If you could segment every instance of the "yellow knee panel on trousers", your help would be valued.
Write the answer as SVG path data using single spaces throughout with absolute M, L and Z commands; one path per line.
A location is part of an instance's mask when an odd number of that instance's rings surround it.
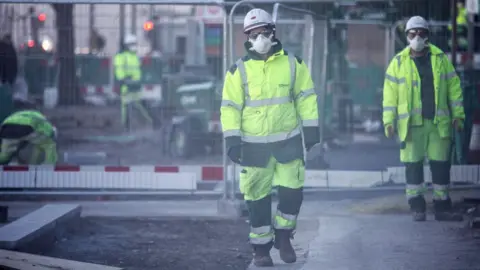
M 437 126 L 433 122 L 432 120 L 424 119 L 422 126 L 414 126 L 409 128 L 409 135 L 405 144 L 405 148 L 400 150 L 400 158 L 402 162 L 418 162 L 423 161 L 426 155 L 429 160 L 441 161 L 445 161 L 449 159 L 450 154 L 451 138 L 444 138 L 440 137 Z
M 281 186 L 295 189 L 303 187 L 305 175 L 305 167 L 303 161 L 300 159 L 295 160 L 288 163 L 279 163 L 275 158 L 271 157 L 266 168 L 252 167 L 243 167 L 240 176 L 240 190 L 246 200 L 251 200 L 253 201 L 262 199 L 270 194 L 273 186 Z

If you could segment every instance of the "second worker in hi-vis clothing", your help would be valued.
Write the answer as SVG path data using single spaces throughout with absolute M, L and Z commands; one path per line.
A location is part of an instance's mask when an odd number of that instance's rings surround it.
M 424 158 L 428 157 L 432 178 L 435 219 L 439 221 L 461 221 L 463 216 L 452 212 L 452 204 L 448 191 L 450 180 L 450 155 L 453 132 L 462 128 L 465 117 L 463 105 L 463 96 L 459 78 L 452 64 L 445 53 L 428 41 L 430 31 L 427 23 L 421 16 L 414 16 L 407 22 L 405 31 L 409 42 L 409 46 L 396 55 L 390 64 L 386 72 L 383 93 L 383 120 L 386 136 L 391 138 L 396 132 L 401 142 L 400 158 L 406 168 L 406 195 L 415 221 L 426 221 L 426 202 L 424 198 Z

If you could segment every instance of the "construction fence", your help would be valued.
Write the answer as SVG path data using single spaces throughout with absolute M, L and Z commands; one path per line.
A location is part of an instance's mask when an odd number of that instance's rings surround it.
M 252 5 L 240 5 L 234 14 L 232 28 L 224 32 L 224 20 L 228 14 L 219 6 L 139 5 L 74 5 L 73 29 L 62 28 L 57 15 L 50 5 L 35 5 L 35 11 L 46 13 L 46 21 L 39 33 L 41 44 L 31 43 L 31 31 L 22 16 L 27 12 L 29 5 L 13 5 L 16 18 L 12 26 L 14 40 L 17 46 L 23 74 L 28 84 L 30 94 L 43 101 L 45 112 L 64 134 L 82 134 L 74 130 L 81 130 L 89 135 L 102 136 L 116 136 L 125 132 L 120 120 L 120 89 L 115 84 L 113 58 L 119 50 L 122 33 L 134 33 L 138 40 L 142 74 L 140 96 L 156 121 L 143 121 L 139 115 L 134 115 L 134 130 L 154 130 L 161 126 L 173 125 L 164 144 L 170 147 L 164 153 L 181 158 L 200 157 L 206 152 L 217 154 L 222 152 L 219 112 L 223 76 L 230 65 L 245 53 L 244 45 L 246 38 L 242 31 L 243 19 Z M 323 122 L 322 127 L 332 127 L 339 122 L 353 122 L 360 125 L 367 118 L 380 119 L 382 90 L 385 70 L 394 54 L 406 46 L 405 34 L 402 28 L 405 22 L 401 21 L 393 26 L 382 21 L 328 20 L 280 6 L 276 11 L 277 36 L 286 50 L 294 53 L 305 61 L 309 67 L 319 95 L 319 112 Z M 447 23 L 437 23 L 432 28 L 431 42 L 445 51 L 449 51 L 449 32 Z M 62 43 L 59 28 L 74 33 L 73 55 L 61 55 L 58 45 Z M 75 82 L 59 84 L 67 68 L 61 64 L 70 62 L 64 59 L 73 57 Z M 65 92 L 75 93 L 76 101 L 67 106 L 60 106 Z M 346 115 L 342 115 L 345 106 L 349 106 L 350 112 Z M 103 46 L 94 45 L 93 40 L 102 40 Z M 471 89 L 476 89 L 477 81 L 470 81 Z M 225 32 L 232 41 L 225 43 Z M 273 3 L 268 11 L 275 13 Z

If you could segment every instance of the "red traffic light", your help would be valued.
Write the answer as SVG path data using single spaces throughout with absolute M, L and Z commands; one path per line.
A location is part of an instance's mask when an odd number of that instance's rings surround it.
M 154 25 L 152 21 L 146 21 L 143 26 L 143 29 L 146 31 L 151 31 L 154 27 Z
M 38 19 L 40 22 L 44 22 L 46 19 L 46 14 L 45 13 L 41 13 L 38 15 Z

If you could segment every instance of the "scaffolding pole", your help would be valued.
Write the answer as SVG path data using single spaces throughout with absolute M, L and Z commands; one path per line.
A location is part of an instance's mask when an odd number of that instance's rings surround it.
M 137 6 L 136 4 L 132 4 L 131 7 L 131 34 L 136 35 L 137 33 Z
M 457 23 L 456 19 L 457 15 L 457 1 L 455 0 L 451 0 L 451 23 L 452 27 L 451 36 L 452 43 L 451 50 L 451 61 L 455 68 L 457 63 L 456 57 L 457 53 Z
M 125 14 L 126 16 L 125 9 L 125 4 L 120 4 L 119 16 L 119 22 L 120 38 L 119 43 L 120 47 L 123 47 L 123 41 L 125 33 Z
M 468 33 L 467 31 L 468 39 L 468 62 L 467 60 L 468 65 L 467 68 L 471 71 L 474 67 L 474 56 L 475 36 L 475 29 L 474 22 L 475 14 L 469 12 L 468 17 Z
M 96 44 L 94 43 L 95 35 L 94 31 L 95 25 L 95 4 L 89 4 L 89 51 L 92 52 L 93 47 L 96 47 L 92 45 Z

